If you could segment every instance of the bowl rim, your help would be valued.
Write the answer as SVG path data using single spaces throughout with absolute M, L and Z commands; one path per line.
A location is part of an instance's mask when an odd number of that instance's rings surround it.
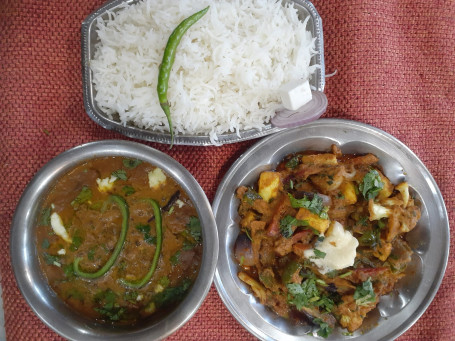
M 10 251 L 11 263 L 16 281 L 22 295 L 35 314 L 50 328 L 67 339 L 99 340 L 105 338 L 116 340 L 129 340 L 133 337 L 138 340 L 161 339 L 170 335 L 185 324 L 196 312 L 202 304 L 211 288 L 218 257 L 218 236 L 215 219 L 209 202 L 202 188 L 190 172 L 172 157 L 156 149 L 136 142 L 121 140 L 101 140 L 80 145 L 65 151 L 47 162 L 34 176 L 23 191 L 13 216 L 10 232 Z M 163 319 L 150 325 L 139 325 L 133 328 L 113 327 L 91 321 L 71 311 L 67 305 L 60 300 L 49 286 L 46 279 L 37 265 L 37 251 L 34 235 L 35 224 L 41 202 L 57 179 L 79 164 L 90 159 L 108 156 L 121 156 L 140 159 L 162 169 L 182 187 L 196 206 L 203 230 L 203 257 L 197 278 L 188 294 L 179 304 L 179 309 L 175 309 Z M 66 310 L 64 314 L 60 314 L 55 308 Z
M 252 146 L 234 162 L 223 178 L 213 200 L 212 207 L 219 229 L 219 236 L 220 250 L 214 284 L 223 302 L 230 312 L 251 334 L 262 340 L 277 340 L 285 335 L 274 326 L 264 323 L 261 327 L 253 324 L 249 320 L 245 319 L 248 314 L 245 309 L 250 309 L 245 306 L 245 302 L 253 299 L 250 292 L 249 299 L 245 294 L 243 298 L 242 309 L 239 309 L 239 302 L 235 302 L 232 296 L 231 279 L 226 275 L 230 271 L 226 267 L 229 262 L 226 258 L 227 243 L 225 239 L 225 226 L 229 225 L 228 208 L 230 199 L 225 197 L 226 193 L 232 189 L 230 182 L 237 172 L 242 174 L 237 177 L 246 177 L 247 160 L 250 159 L 250 166 L 258 167 L 267 163 L 258 165 L 258 155 L 263 151 L 267 151 L 267 157 L 271 158 L 281 148 L 291 143 L 292 138 L 302 140 L 314 138 L 328 138 L 324 131 L 328 128 L 337 129 L 342 137 L 338 140 L 334 139 L 334 143 L 347 137 L 352 130 L 357 137 L 365 134 L 371 134 L 376 137 L 376 141 L 382 140 L 382 142 L 396 148 L 396 152 L 407 157 L 409 162 L 413 162 L 413 166 L 421 171 L 428 187 L 438 205 L 437 210 L 437 218 L 440 223 L 441 236 L 437 239 L 441 241 L 440 250 L 431 251 L 440 254 L 440 262 L 437 266 L 437 273 L 430 284 L 424 282 L 424 287 L 429 286 L 424 296 L 419 299 L 423 302 L 401 323 L 401 327 L 386 331 L 386 335 L 381 336 L 380 340 L 388 340 L 396 338 L 406 331 L 421 317 L 433 300 L 441 284 L 447 267 L 450 249 L 450 239 L 449 222 L 445 202 L 436 182 L 427 168 L 414 152 L 392 135 L 380 129 L 364 123 L 343 119 L 324 118 L 305 125 L 266 137 Z M 302 336 L 286 335 L 289 340 L 314 340 L 313 336 Z M 363 339 L 363 334 L 359 337 L 345 337 L 356 340 Z M 365 334 L 367 340 L 374 336 Z M 237 222 L 233 222 L 234 229 Z M 221 204 L 224 210 L 220 210 Z M 229 278 L 229 283 L 225 282 Z M 404 309 L 408 308 L 409 304 Z

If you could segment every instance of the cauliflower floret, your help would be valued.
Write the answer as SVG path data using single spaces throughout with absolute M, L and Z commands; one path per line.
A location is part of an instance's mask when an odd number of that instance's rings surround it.
M 407 207 L 409 202 L 409 187 L 407 182 L 403 182 L 401 183 L 394 188 L 399 191 L 401 194 L 404 205 L 404 207 Z
M 149 183 L 150 188 L 156 188 L 162 184 L 164 184 L 166 180 L 166 176 L 160 168 L 155 168 L 155 169 L 151 171 L 148 173 Z
M 380 220 L 380 219 L 389 217 L 392 213 L 391 209 L 375 203 L 373 199 L 370 199 L 368 204 L 369 218 L 370 221 L 376 220 Z
M 104 179 L 97 178 L 96 181 L 98 185 L 98 190 L 101 192 L 107 192 L 112 189 L 114 182 L 118 179 L 116 176 L 112 175 L 111 177 L 103 178 Z
M 392 207 L 395 206 L 403 206 L 403 201 L 398 198 L 394 196 L 395 197 L 391 197 L 381 200 L 380 203 L 381 205 L 386 206 Z

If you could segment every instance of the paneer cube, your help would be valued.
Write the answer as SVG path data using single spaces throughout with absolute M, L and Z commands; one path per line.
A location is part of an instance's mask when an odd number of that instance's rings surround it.
M 320 218 L 317 214 L 313 213 L 307 209 L 305 208 L 300 208 L 296 215 L 296 218 L 300 220 L 306 220 L 310 226 L 316 230 L 321 234 L 324 234 L 326 230 L 327 230 L 330 224 L 330 220 Z
M 375 203 L 373 199 L 370 199 L 368 204 L 369 218 L 370 221 L 379 220 L 383 218 L 387 218 L 391 216 L 393 211 L 389 208 Z
M 392 248 L 392 243 L 381 240 L 380 246 L 377 246 L 374 251 L 373 254 L 373 255 L 382 261 L 386 261 L 386 260 L 389 256 L 391 254 Z
M 336 155 L 330 153 L 327 153 L 323 154 L 301 155 L 301 162 L 304 164 L 326 165 L 337 165 L 337 162 Z
M 377 199 L 380 200 L 387 198 L 393 193 L 394 187 L 394 186 L 387 177 L 382 174 L 378 169 L 377 171 L 383 183 L 384 184 L 382 189 L 380 190 L 378 194 Z
M 269 201 L 277 196 L 282 186 L 280 177 L 279 173 L 270 171 L 266 171 L 261 173 L 259 178 L 258 185 L 258 193 L 265 201 Z
M 356 203 L 357 201 L 356 189 L 354 183 L 349 181 L 350 182 L 343 182 L 340 187 L 340 190 L 344 198 L 344 201 L 346 205 L 351 205 Z
M 256 220 L 256 217 L 253 211 L 248 211 L 245 216 L 241 219 L 240 224 L 240 226 L 245 227 L 249 227 L 252 221 Z

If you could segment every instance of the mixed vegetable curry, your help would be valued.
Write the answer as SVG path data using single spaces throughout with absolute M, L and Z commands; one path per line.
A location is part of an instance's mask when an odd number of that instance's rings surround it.
M 182 300 L 197 277 L 202 257 L 202 232 L 196 209 L 187 195 L 176 182 L 159 168 L 139 160 L 119 157 L 107 157 L 94 159 L 80 165 L 59 179 L 43 203 L 42 215 L 37 228 L 37 244 L 41 267 L 54 291 L 71 307 L 85 316 L 102 322 L 120 324 L 132 324 L 158 315 L 162 316 Z
M 360 328 L 367 314 L 377 306 L 381 295 L 390 293 L 399 279 L 403 277 L 407 264 L 411 261 L 412 251 L 404 238 L 416 225 L 420 217 L 420 210 L 411 196 L 406 181 L 394 186 L 381 170 L 376 155 L 343 155 L 338 147 L 333 145 L 330 152 L 303 152 L 289 155 L 277 166 L 276 171 L 266 171 L 261 173 L 256 187 L 241 186 L 235 191 L 240 203 L 238 210 L 241 230 L 234 247 L 235 256 L 241 268 L 238 277 L 249 286 L 259 301 L 283 317 L 302 321 L 307 318 L 318 327 L 318 335 L 326 338 L 337 324 L 346 329 L 348 334 Z

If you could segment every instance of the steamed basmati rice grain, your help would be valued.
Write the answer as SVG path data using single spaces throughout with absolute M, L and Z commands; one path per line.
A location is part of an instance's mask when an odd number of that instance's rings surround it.
M 218 134 L 249 129 L 262 129 L 281 106 L 278 90 L 282 84 L 298 78 L 308 79 L 318 66 L 309 66 L 311 57 L 315 54 L 315 40 L 306 29 L 308 17 L 304 22 L 300 21 L 295 8 L 274 0 L 203 0 L 145 0 L 136 4 L 124 6 L 120 11 L 109 13 L 108 20 L 97 19 L 97 29 L 99 40 L 91 66 L 96 94 L 95 100 L 102 111 L 112 118 L 117 114 L 122 123 L 161 132 L 169 131 L 166 118 L 159 104 L 156 90 L 159 66 L 168 37 L 176 26 L 184 19 L 210 4 L 210 11 L 185 33 L 179 45 L 170 78 L 168 96 L 175 133 L 210 135 L 212 143 L 216 144 Z

